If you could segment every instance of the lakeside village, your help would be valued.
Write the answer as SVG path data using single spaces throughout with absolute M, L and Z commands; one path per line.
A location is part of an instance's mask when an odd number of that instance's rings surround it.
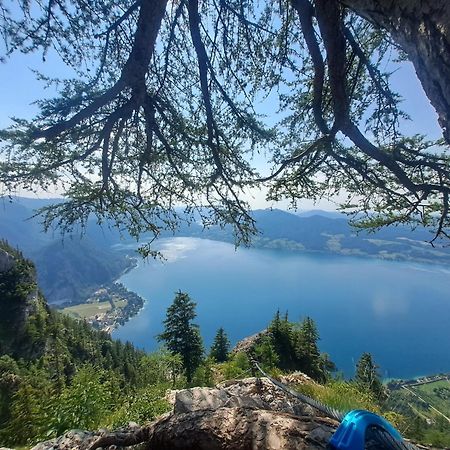
M 127 289 L 121 283 L 115 282 L 101 287 L 91 294 L 84 303 L 66 307 L 62 309 L 62 312 L 78 319 L 84 320 L 94 328 L 111 334 L 116 327 L 125 323 L 132 317 L 137 314 L 144 304 L 143 298 Z
M 428 376 L 419 377 L 417 378 L 408 380 L 398 379 L 390 381 L 387 385 L 390 391 L 397 390 L 405 388 L 419 386 L 434 383 L 440 381 L 448 381 L 450 384 L 450 373 L 444 373 Z

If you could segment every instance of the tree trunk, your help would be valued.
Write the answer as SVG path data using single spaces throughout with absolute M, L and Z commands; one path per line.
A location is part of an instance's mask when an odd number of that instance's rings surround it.
M 388 31 L 394 40 L 406 53 L 413 64 L 418 77 L 432 105 L 436 109 L 445 140 L 450 144 L 450 4 L 447 0 L 339 0 L 360 15 Z

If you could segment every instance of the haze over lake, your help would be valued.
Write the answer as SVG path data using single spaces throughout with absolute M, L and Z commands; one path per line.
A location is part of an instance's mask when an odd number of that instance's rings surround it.
M 308 315 L 316 321 L 321 336 L 320 349 L 330 354 L 332 359 L 346 376 L 353 376 L 355 362 L 364 350 L 372 353 L 384 377 L 407 378 L 427 374 L 450 371 L 450 270 L 440 266 L 414 264 L 359 258 L 297 253 L 277 250 L 236 248 L 231 244 L 197 238 L 171 238 L 161 240 L 158 245 L 168 261 L 140 261 L 138 266 L 119 279 L 125 286 L 146 299 L 145 307 L 139 314 L 113 333 L 114 337 L 129 341 L 146 350 L 155 350 L 159 345 L 154 336 L 160 333 L 167 308 L 172 302 L 176 291 L 180 290 L 188 293 L 197 303 L 197 322 L 208 349 L 218 328 L 224 326 L 232 343 L 265 328 L 279 308 L 282 313 L 288 310 L 291 321 L 297 321 Z

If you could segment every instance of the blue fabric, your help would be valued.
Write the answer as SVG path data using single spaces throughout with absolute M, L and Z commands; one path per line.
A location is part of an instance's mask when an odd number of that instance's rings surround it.
M 373 413 L 362 410 L 353 410 L 347 413 L 342 422 L 332 437 L 330 441 L 331 446 L 339 450 L 364 450 L 366 438 L 366 430 L 371 427 L 378 427 L 388 432 L 393 439 L 399 443 L 402 443 L 402 438 L 398 431 L 387 421 L 383 418 Z

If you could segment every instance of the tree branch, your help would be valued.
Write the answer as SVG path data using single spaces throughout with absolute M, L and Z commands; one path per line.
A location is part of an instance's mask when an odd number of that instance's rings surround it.
M 312 105 L 315 121 L 319 130 L 323 134 L 329 134 L 329 129 L 323 116 L 322 108 L 325 71 L 325 67 L 323 59 L 313 26 L 314 9 L 309 0 L 291 0 L 292 5 L 297 12 L 301 23 L 301 29 L 313 63 L 314 72 L 313 89 L 313 98 Z
M 213 113 L 209 88 L 208 83 L 208 57 L 200 33 L 200 24 L 201 20 L 198 10 L 198 0 L 188 0 L 188 4 L 189 24 L 192 41 L 196 52 L 197 58 L 202 96 L 206 114 L 206 121 L 208 137 L 207 143 L 212 153 L 217 170 L 215 177 L 220 176 L 224 174 L 224 170 L 218 149 L 218 138 L 216 130 L 216 126 Z
M 36 139 L 41 138 L 52 139 L 65 132 L 73 128 L 81 122 L 95 114 L 101 108 L 114 100 L 124 88 L 129 87 L 136 91 L 142 90 L 145 85 L 145 77 L 155 45 L 157 37 L 166 6 L 168 0 L 142 0 L 140 3 L 140 11 L 132 49 L 127 61 L 122 70 L 119 80 L 103 94 L 95 99 L 87 106 L 68 120 L 60 122 L 46 129 L 36 131 L 33 137 Z

